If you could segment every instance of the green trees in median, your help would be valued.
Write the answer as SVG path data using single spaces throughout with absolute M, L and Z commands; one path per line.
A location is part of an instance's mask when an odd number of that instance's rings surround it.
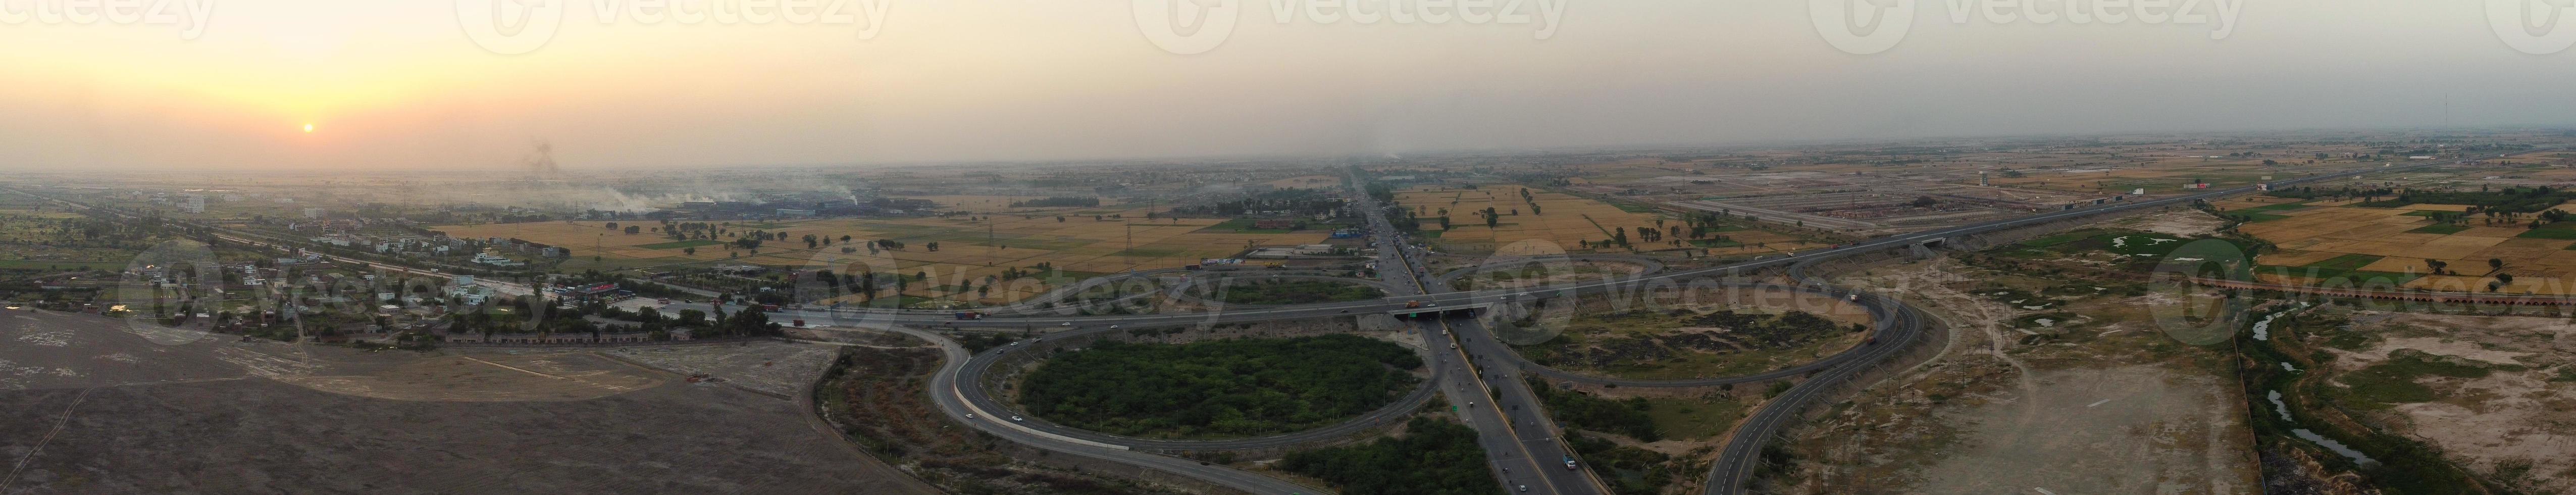
M 1049 359 L 1023 381 L 1020 399 L 1031 413 L 1071 426 L 1116 434 L 1185 437 L 1261 436 L 1314 428 L 1348 419 L 1389 404 L 1419 380 L 1404 371 L 1422 366 L 1418 355 L 1391 343 L 1348 334 L 1286 339 L 1233 339 L 1174 345 L 1106 342 Z

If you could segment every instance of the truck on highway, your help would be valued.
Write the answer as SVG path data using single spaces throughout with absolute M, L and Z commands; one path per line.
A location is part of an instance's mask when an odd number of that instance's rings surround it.
M 987 314 L 980 312 L 955 312 L 954 316 L 956 320 L 982 320 Z
M 1423 307 L 1423 302 L 1416 300 L 1412 301 L 1407 301 L 1405 308 L 1410 309 L 1419 308 Z

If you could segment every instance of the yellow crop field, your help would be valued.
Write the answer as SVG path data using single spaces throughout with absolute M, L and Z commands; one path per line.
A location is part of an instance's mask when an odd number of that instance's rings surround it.
M 1472 190 L 1434 185 L 1417 186 L 1398 192 L 1396 201 L 1424 220 L 1422 228 L 1426 236 L 1436 236 L 1438 242 L 1452 250 L 1468 252 L 1488 252 L 1499 249 L 1530 249 L 1536 246 L 1516 245 L 1524 240 L 1550 244 L 1566 252 L 1629 252 L 1626 248 L 1585 246 L 1602 244 L 1614 237 L 1613 230 L 1628 229 L 1631 245 L 1640 250 L 1677 249 L 1691 246 L 1685 236 L 1668 235 L 1662 242 L 1643 242 L 1633 230 L 1638 227 L 1663 228 L 1684 225 L 1678 218 L 1658 213 L 1635 213 L 1601 201 L 1533 188 L 1527 200 L 1521 196 L 1522 186 L 1510 184 L 1483 184 Z M 1718 233 L 1739 244 L 1712 248 L 1711 255 L 1726 255 L 1772 252 L 1809 247 L 1791 236 L 1755 230 L 1738 230 Z M 1495 225 L 1488 227 L 1483 212 L 1490 207 L 1496 212 Z M 1444 232 L 1435 221 L 1445 213 L 1452 223 Z M 1685 242 L 1680 247 L 1670 243 L 1676 240 Z
M 1078 215 L 961 215 L 915 218 L 848 218 L 729 223 L 722 227 L 732 234 L 758 230 L 785 234 L 786 239 L 769 241 L 756 250 L 738 249 L 731 245 L 696 242 L 695 254 L 688 254 L 686 244 L 650 232 L 628 235 L 592 221 L 449 226 L 436 228 L 457 237 L 511 237 L 572 248 L 576 256 L 564 266 L 568 270 L 595 267 L 607 269 L 738 263 L 785 267 L 823 267 L 855 256 L 842 254 L 840 248 L 857 246 L 856 255 L 868 255 L 864 242 L 882 239 L 905 243 L 904 249 L 886 251 L 870 260 L 902 274 L 928 273 L 934 285 L 984 284 L 984 279 L 1015 268 L 1025 271 L 1044 262 L 1076 279 L 1131 270 L 1175 268 L 1203 259 L 1232 257 L 1253 246 L 1321 243 L 1329 237 L 1329 230 L 1311 230 L 1288 233 L 1257 233 L 1214 227 L 1223 219 L 1144 219 L 1142 208 L 1120 212 L 1124 219 Z M 1020 299 L 1050 287 L 1026 278 L 996 287 L 983 302 L 1004 302 Z M 833 240 L 831 245 L 809 247 L 800 239 L 808 234 Z M 658 229 L 659 223 L 627 222 L 623 223 Z M 937 251 L 928 249 L 931 242 L 940 243 Z
M 2405 280 L 2400 286 L 2430 290 L 2486 292 L 2498 273 L 2512 274 L 2513 281 L 2496 289 L 2497 293 L 2576 294 L 2576 249 L 2576 236 L 2556 234 L 2564 228 L 2531 229 L 2511 222 L 2492 226 L 2473 220 L 2464 225 L 2440 226 L 2419 212 L 2456 211 L 2459 205 L 2420 204 L 2397 208 L 2370 208 L 2346 206 L 2313 206 L 2299 209 L 2266 211 L 2280 217 L 2243 224 L 2238 230 L 2273 243 L 2279 250 L 2258 257 L 2258 265 L 2289 268 L 2292 278 L 2257 270 L 2265 280 L 2280 282 L 2316 282 L 2296 274 L 2358 255 L 2350 269 L 2368 274 L 2351 278 Z M 2431 261 L 2444 263 L 2450 275 L 2431 275 Z

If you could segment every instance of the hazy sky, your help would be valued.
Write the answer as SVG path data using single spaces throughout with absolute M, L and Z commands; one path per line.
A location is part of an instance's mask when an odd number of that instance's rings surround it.
M 1865 56 L 1841 50 L 1818 30 L 1809 0 L 1502 0 L 1530 18 L 1432 23 L 1419 12 L 1447 2 L 1359 0 L 1359 12 L 1405 11 L 1409 24 L 1292 12 L 1282 24 L 1273 7 L 1340 3 L 1323 0 L 1176 0 L 1239 8 L 1233 30 L 1204 53 L 1178 55 L 1145 33 L 1136 14 L 1174 0 L 812 0 L 839 13 L 724 24 L 708 9 L 742 12 L 739 0 L 671 0 L 692 14 L 636 19 L 637 0 L 300 1 L 294 0 L 125 0 L 157 15 L 83 16 L 101 0 L 0 0 L 0 89 L 0 167 L 41 170 L 510 168 L 543 140 L 566 169 L 1279 154 L 1346 155 L 1476 149 L 2013 134 L 2430 126 L 2457 124 L 2576 124 L 2576 50 L 2539 56 L 2511 47 L 2490 24 L 2487 1 L 2170 0 L 2209 17 L 2205 21 L 2035 22 L 2006 0 L 1920 0 L 1908 33 L 1891 48 Z M 480 41 L 463 22 L 497 4 L 514 17 L 523 2 L 555 7 L 564 15 L 542 47 L 519 46 L 535 28 L 495 43 Z M 2049 0 L 2030 7 L 2041 14 L 2131 8 L 2125 0 Z M 2016 16 L 1994 23 L 1986 4 Z

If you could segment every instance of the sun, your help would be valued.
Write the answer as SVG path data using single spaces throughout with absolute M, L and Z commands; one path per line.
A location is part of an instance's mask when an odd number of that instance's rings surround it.
M 308 133 L 314 132 L 314 125 L 310 123 L 305 123 L 302 128 L 303 132 Z

